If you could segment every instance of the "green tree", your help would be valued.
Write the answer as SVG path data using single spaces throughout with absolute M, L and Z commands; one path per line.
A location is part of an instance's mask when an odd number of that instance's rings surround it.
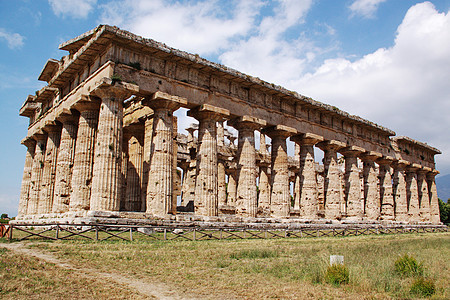
M 5 219 L 8 218 L 8 214 L 4 213 L 2 214 L 1 215 L 1 219 Z
M 440 199 L 438 199 L 439 203 L 440 217 L 441 222 L 442 222 L 445 224 L 449 224 L 450 222 L 450 205 L 448 200 L 447 203 L 444 202 Z

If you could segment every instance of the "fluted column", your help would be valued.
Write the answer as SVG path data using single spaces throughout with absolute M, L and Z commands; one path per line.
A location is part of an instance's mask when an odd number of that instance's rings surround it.
M 392 180 L 391 173 L 391 165 L 394 159 L 391 157 L 383 157 L 377 160 L 379 165 L 380 181 L 380 188 L 381 210 L 381 219 L 386 220 L 394 220 L 395 216 L 394 205 L 394 201 Z
M 236 204 L 237 181 L 237 171 L 236 167 L 229 167 L 228 170 L 228 177 L 227 196 L 227 205 L 231 206 L 235 206 Z
M 344 177 L 345 185 L 345 193 L 346 211 L 346 215 L 348 219 L 352 219 L 361 220 L 364 215 L 364 202 L 361 196 L 361 189 L 360 172 L 358 166 L 358 156 L 366 150 L 359 147 L 354 146 L 350 146 L 345 148 L 339 151 L 344 155 L 345 161 L 345 173 Z
M 52 212 L 57 213 L 63 213 L 68 211 L 69 207 L 71 191 L 71 184 L 73 169 L 77 128 L 77 123 L 78 117 L 68 112 L 68 113 L 60 115 L 58 119 L 62 124 L 61 138 L 58 152 L 55 182 L 54 199 L 52 208 Z
M 184 205 L 188 205 L 190 201 L 194 202 L 195 198 L 195 192 L 196 170 L 196 162 L 195 160 L 191 160 L 188 165 L 184 179 L 183 186 L 184 188 L 182 196 Z
M 94 90 L 94 94 L 101 98 L 101 103 L 98 121 L 98 127 L 95 147 L 90 204 L 90 210 L 97 211 L 118 211 L 120 207 L 121 181 L 122 144 L 123 124 L 123 101 L 131 95 L 127 90 L 118 87 L 107 85 L 103 85 Z
M 440 173 L 436 170 L 433 170 L 427 174 L 427 179 L 428 187 L 430 202 L 430 212 L 431 222 L 434 224 L 439 224 L 441 223 L 440 219 L 440 215 L 438 199 L 437 190 L 435 180 L 435 176 Z
M 380 193 L 378 189 L 378 176 L 374 161 L 382 156 L 380 153 L 372 152 L 367 152 L 362 155 L 363 165 L 364 187 L 365 216 L 370 220 L 378 220 L 381 214 L 381 210 Z
M 128 143 L 128 158 L 126 182 L 126 189 L 124 202 L 124 211 L 141 211 L 141 185 L 143 166 L 144 137 L 144 126 L 140 124 L 134 124 L 127 127 L 130 137 L 127 141 Z
M 38 205 L 40 198 L 40 194 L 42 175 L 44 167 L 44 157 L 47 138 L 46 134 L 35 134 L 32 138 L 36 140 L 36 146 L 35 151 L 32 168 L 31 178 L 30 193 L 29 200 L 27 208 L 27 215 L 34 214 L 38 214 Z
M 405 222 L 409 220 L 408 215 L 408 205 L 406 184 L 405 171 L 406 166 L 409 164 L 408 162 L 403 160 L 395 161 L 393 165 L 394 169 L 393 186 L 395 209 L 395 220 L 398 221 Z
M 29 200 L 30 195 L 31 179 L 34 154 L 35 156 L 36 141 L 32 139 L 26 139 L 21 142 L 27 147 L 22 182 L 21 187 L 21 191 L 18 210 L 18 216 L 22 216 L 27 214 L 27 208 Z
M 131 137 L 131 136 L 125 128 L 123 130 L 122 150 L 121 173 L 120 199 L 120 209 L 121 211 L 125 211 L 127 192 L 127 178 L 129 159 L 129 141 Z
M 44 167 L 42 175 L 41 187 L 40 191 L 38 207 L 38 214 L 46 214 L 51 212 L 52 210 L 54 192 L 55 180 L 57 161 L 58 149 L 60 141 L 61 133 L 61 126 L 57 125 L 49 125 L 44 128 L 48 135 L 45 154 L 44 159 Z
M 291 140 L 298 144 L 300 146 L 299 161 L 300 166 L 299 177 L 299 202 L 300 216 L 304 218 L 313 219 L 318 218 L 318 191 L 317 186 L 315 165 L 314 150 L 314 145 L 324 140 L 323 138 L 317 135 L 308 133 L 291 137 Z
M 257 209 L 257 188 L 256 181 L 257 177 L 256 164 L 256 156 L 254 132 L 267 124 L 265 121 L 260 119 L 249 116 L 244 116 L 229 121 L 228 123 L 239 131 L 238 138 L 237 165 L 238 178 L 236 204 L 236 214 L 239 215 L 249 217 L 256 217 Z
M 286 139 L 290 136 L 294 135 L 298 132 L 293 128 L 282 125 L 277 125 L 272 127 L 266 128 L 262 132 L 272 138 L 272 151 L 271 155 L 272 159 L 271 170 L 271 188 L 272 186 L 270 203 L 271 217 L 277 217 L 286 218 L 290 216 L 290 202 L 289 179 L 288 160 Z
M 218 216 L 218 180 L 217 151 L 217 131 L 216 122 L 222 120 L 230 114 L 228 110 L 222 109 L 208 104 L 204 104 L 199 107 L 188 111 L 188 115 L 195 118 L 199 121 L 197 160 L 197 170 L 195 194 L 195 201 L 194 205 L 196 214 L 207 216 Z
M 293 190 L 293 198 L 294 202 L 293 209 L 297 211 L 301 210 L 300 209 L 300 195 L 301 191 L 300 182 L 300 171 L 301 170 L 296 167 L 299 166 L 300 162 L 300 145 L 297 143 L 295 143 L 294 154 L 294 162 L 298 162 L 295 167 L 293 171 L 294 173 L 294 178 L 293 185 L 294 183 Z M 292 137 L 290 140 L 293 141 Z
M 76 211 L 89 210 L 90 206 L 90 201 L 94 153 L 96 132 L 97 128 L 99 111 L 99 103 L 96 101 L 91 101 L 87 102 L 78 102 L 75 107 L 80 113 L 75 149 L 74 162 L 72 178 L 72 193 L 70 197 L 69 210 L 72 211 Z
M 187 99 L 165 94 L 167 93 L 158 92 L 153 95 L 151 99 L 146 100 L 144 104 L 149 106 L 154 110 L 153 121 L 152 148 L 151 146 L 150 164 L 146 203 L 146 212 L 156 216 L 162 217 L 170 213 L 175 213 L 177 209 L 173 207 L 174 176 L 174 123 L 173 112 L 183 105 L 187 104 Z
M 141 206 L 141 211 L 146 211 L 146 207 L 147 189 L 149 177 L 150 163 L 151 150 L 152 146 L 153 126 L 153 115 L 149 115 L 144 118 L 144 138 L 143 161 L 142 181 Z
M 219 206 L 226 205 L 226 197 L 227 199 L 226 190 L 226 178 L 225 165 L 225 161 L 226 157 L 222 155 L 219 154 L 218 157 L 218 204 Z
M 335 219 L 339 219 L 341 216 L 340 206 L 341 194 L 341 186 L 339 174 L 339 167 L 337 161 L 337 151 L 340 149 L 345 147 L 345 144 L 338 141 L 333 140 L 329 141 L 325 141 L 317 144 L 319 148 L 324 151 L 324 198 L 325 218 L 334 220 Z
M 258 208 L 260 208 L 263 212 L 270 213 L 270 194 L 271 196 L 270 182 L 269 169 L 270 163 L 268 162 L 262 161 L 258 163 L 259 167 L 259 182 L 258 189 L 259 187 L 258 204 Z
M 419 166 L 415 164 L 411 164 L 413 165 L 408 166 L 406 170 L 406 182 L 407 190 L 408 208 L 409 222 L 416 222 L 420 221 L 420 215 L 419 198 L 418 194 L 417 175 L 417 171 Z
M 431 220 L 430 209 L 430 201 L 427 181 L 426 179 L 426 175 L 431 169 L 426 168 L 428 169 L 422 168 L 424 169 L 419 169 L 417 173 L 418 188 L 419 204 L 420 216 L 420 220 L 424 222 L 430 222 Z

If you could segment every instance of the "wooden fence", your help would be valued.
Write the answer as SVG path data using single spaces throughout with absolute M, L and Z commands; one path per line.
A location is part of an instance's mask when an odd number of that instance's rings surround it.
M 444 226 L 414 226 L 392 227 L 340 228 L 294 229 L 296 230 L 284 229 L 259 229 L 237 228 L 209 228 L 193 227 L 183 228 L 128 225 L 108 225 L 104 224 L 92 225 L 76 224 L 66 225 L 56 224 L 32 225 L 34 226 L 15 224 L 2 227 L 1 236 L 9 239 L 13 239 L 13 230 L 20 233 L 16 240 L 40 239 L 57 240 L 78 239 L 78 238 L 98 241 L 102 241 L 112 239 L 118 239 L 126 241 L 132 241 L 142 237 L 158 241 L 181 240 L 195 241 L 204 240 L 245 239 L 301 238 L 316 237 L 355 236 L 361 235 L 378 234 L 394 234 L 417 233 L 444 232 L 448 232 L 448 227 Z

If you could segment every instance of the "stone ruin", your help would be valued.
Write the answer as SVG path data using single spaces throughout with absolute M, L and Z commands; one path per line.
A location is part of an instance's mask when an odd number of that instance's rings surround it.
M 436 174 L 434 156 L 441 152 L 428 145 L 403 136 L 397 138 L 393 131 L 320 102 L 194 55 L 107 25 L 102 25 L 60 45 L 60 49 L 70 52 L 60 60 L 49 59 L 38 78 L 48 84 L 27 98 L 19 112 L 30 119 L 27 136 L 21 141 L 27 148 L 17 222 L 31 224 L 58 222 L 95 222 L 127 224 L 181 224 L 196 223 L 267 224 L 274 223 L 307 224 L 440 224 L 435 178 Z M 179 134 L 177 120 L 173 113 L 180 108 L 188 109 L 187 114 L 199 122 L 186 128 L 188 135 Z M 287 153 L 287 139 L 295 143 L 295 155 L 291 158 Z M 323 164 L 315 162 L 315 148 L 321 149 L 324 155 Z M 237 137 L 229 132 L 229 125 L 238 131 Z M 255 145 L 255 136 L 259 138 L 259 145 Z

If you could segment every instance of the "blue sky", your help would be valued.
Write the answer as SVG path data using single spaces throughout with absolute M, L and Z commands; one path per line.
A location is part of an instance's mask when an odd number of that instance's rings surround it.
M 392 129 L 399 135 L 406 135 L 438 148 L 444 153 L 436 157 L 438 169 L 444 174 L 450 174 L 450 140 L 448 132 L 450 124 L 450 0 L 421 1 L 405 0 L 318 0 L 266 1 L 262 0 L 224 1 L 205 1 L 135 0 L 131 1 L 97 0 L 0 0 L 0 95 L 2 102 L 0 113 L 1 138 L 0 211 L 16 215 L 26 148 L 19 143 L 26 134 L 28 119 L 18 116 L 18 110 L 27 96 L 45 85 L 36 79 L 48 58 L 60 59 L 66 52 L 58 50 L 58 45 L 101 24 L 106 23 L 161 42 L 173 47 L 193 53 L 280 85 Z

